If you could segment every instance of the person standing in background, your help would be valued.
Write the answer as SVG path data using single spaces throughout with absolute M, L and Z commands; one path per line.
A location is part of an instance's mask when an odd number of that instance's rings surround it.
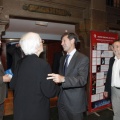
M 20 43 L 21 48 L 23 51 L 25 55 L 24 58 L 19 61 L 17 66 L 13 75 L 13 77 L 10 83 L 10 88 L 14 90 L 14 120 L 49 120 L 49 113 L 50 103 L 49 98 L 54 97 L 58 94 L 59 90 L 59 86 L 58 86 L 52 81 L 47 80 L 46 78 L 48 73 L 52 72 L 51 71 L 50 65 L 43 59 L 39 58 L 39 56 L 43 50 L 43 42 L 40 37 L 39 34 L 31 32 L 29 32 L 22 36 L 19 43 Z
M 24 57 L 24 55 L 23 51 L 22 51 L 20 46 L 18 42 L 17 44 L 10 45 L 7 49 L 7 53 L 11 55 L 12 57 L 12 63 L 11 67 L 12 73 L 14 73 L 17 63 L 20 59 Z
M 114 116 L 113 120 L 120 120 L 120 41 L 115 41 L 112 46 L 113 51 L 115 56 L 111 57 L 109 63 L 109 67 L 108 71 L 105 85 L 105 89 L 104 96 L 107 98 L 111 98 L 113 111 L 114 112 Z
M 7 92 L 7 84 L 5 83 L 10 82 L 11 78 L 10 79 L 9 75 L 5 75 L 4 72 L 4 71 L 1 60 L 0 58 L 0 120 L 3 120 L 4 110 L 4 102 L 7 95 L 6 96 Z M 0 48 L 1 46 L 1 39 L 0 41 Z
M 65 53 L 62 49 L 60 52 L 56 52 L 54 55 L 53 62 L 53 67 L 52 72 L 58 74 L 59 73 L 60 59 L 61 57 L 65 55 Z
M 48 79 L 53 79 L 54 82 L 60 85 L 61 91 L 60 89 L 60 93 L 58 97 L 58 108 L 59 120 L 83 120 L 83 112 L 85 112 L 87 107 L 87 100 L 86 96 L 85 85 L 87 84 L 88 72 L 89 65 L 89 61 L 88 57 L 77 51 L 75 47 L 78 41 L 78 37 L 73 33 L 66 33 L 62 36 L 61 40 L 62 38 L 61 46 L 62 44 L 63 49 L 67 54 L 67 55 L 62 57 L 60 61 L 60 63 L 59 74 L 53 74 L 55 73 L 48 74 L 47 80 Z

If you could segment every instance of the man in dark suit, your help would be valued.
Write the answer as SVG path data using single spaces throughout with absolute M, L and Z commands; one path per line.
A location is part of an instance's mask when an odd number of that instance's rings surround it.
M 120 120 L 120 41 L 115 41 L 113 44 L 113 51 L 115 55 L 115 56 L 110 59 L 108 72 L 107 75 L 105 86 L 105 90 L 104 95 L 106 98 L 111 98 L 113 110 L 114 112 L 114 119 L 112 120 Z
M 88 72 L 89 61 L 87 56 L 84 55 L 76 50 L 75 45 L 76 44 L 78 40 L 77 36 L 73 33 L 66 33 L 61 37 L 62 41 L 61 46 L 62 44 L 63 49 L 69 56 L 68 60 L 67 60 L 66 60 L 66 56 L 63 56 L 60 61 L 60 65 L 59 74 L 53 74 L 55 73 L 49 74 L 47 79 L 53 79 L 54 82 L 60 84 L 61 90 L 58 99 L 58 106 L 59 120 L 83 120 L 83 112 L 87 111 L 86 110 L 87 102 L 86 95 L 85 86 L 87 82 Z M 64 68 L 66 63 L 66 61 L 67 61 L 67 68 Z
M 4 101 L 6 97 L 7 89 L 6 81 L 7 82 L 11 81 L 10 80 L 10 79 L 9 75 L 4 75 L 4 70 L 1 62 L 1 58 L 0 61 L 0 120 L 3 120 L 4 110 Z M 1 46 L 1 39 L 0 41 L 0 48 Z

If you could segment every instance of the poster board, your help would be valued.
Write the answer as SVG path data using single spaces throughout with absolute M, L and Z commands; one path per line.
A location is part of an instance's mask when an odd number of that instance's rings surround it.
M 106 108 L 110 106 L 111 106 L 111 104 L 110 99 L 105 99 L 103 95 L 104 89 L 105 88 L 104 84 L 106 81 L 106 77 L 109 65 L 109 61 L 112 56 L 113 56 L 113 52 L 111 48 L 112 43 L 119 38 L 117 33 L 107 32 L 91 31 L 90 34 L 91 43 L 90 44 L 90 79 L 89 84 L 90 82 L 89 91 L 89 97 L 88 112 L 96 112 L 98 110 L 102 110 L 100 109 Z

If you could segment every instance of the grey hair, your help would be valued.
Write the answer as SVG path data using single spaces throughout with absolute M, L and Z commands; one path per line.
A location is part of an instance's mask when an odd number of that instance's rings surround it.
M 35 54 L 37 52 L 37 48 L 40 47 L 40 43 L 41 39 L 39 35 L 39 34 L 33 32 L 29 32 L 25 34 L 21 37 L 21 38 L 19 42 L 20 45 L 22 50 L 23 50 L 24 54 L 27 55 Z

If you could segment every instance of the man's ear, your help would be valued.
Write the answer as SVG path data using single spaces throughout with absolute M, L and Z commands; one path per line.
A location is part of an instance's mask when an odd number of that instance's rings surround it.
M 71 39 L 72 43 L 75 44 L 75 39 L 73 39 L 75 38 Z
M 41 48 L 37 46 L 36 49 L 36 51 L 39 51 L 40 49 Z

